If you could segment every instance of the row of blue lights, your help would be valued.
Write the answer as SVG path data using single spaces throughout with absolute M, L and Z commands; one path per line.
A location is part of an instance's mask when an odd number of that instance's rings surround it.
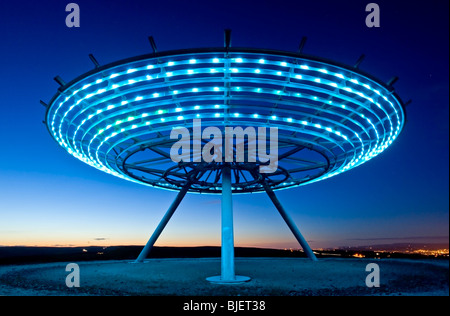
M 68 152 L 90 165 L 117 176 L 128 178 L 128 176 L 109 166 L 107 160 L 102 163 L 99 154 L 101 147 L 108 143 L 109 139 L 125 133 L 163 121 L 171 128 L 169 123 L 187 119 L 187 117 L 197 118 L 210 117 L 211 113 L 200 113 L 193 115 L 181 115 L 184 109 L 177 107 L 175 111 L 178 115 L 168 115 L 172 112 L 165 108 L 140 114 L 141 123 L 133 123 L 129 120 L 118 119 L 115 124 L 109 124 L 99 129 L 89 141 L 86 154 L 81 143 L 77 147 L 77 135 L 86 123 L 106 112 L 123 108 L 119 115 L 126 116 L 135 111 L 132 104 L 148 102 L 147 107 L 158 107 L 152 105 L 152 101 L 170 95 L 180 97 L 201 92 L 223 93 L 228 90 L 222 86 L 181 88 L 177 90 L 156 92 L 148 95 L 137 96 L 129 100 L 123 100 L 117 104 L 109 104 L 110 100 L 116 98 L 121 93 L 116 93 L 117 89 L 125 90 L 121 94 L 126 95 L 126 89 L 137 83 L 147 81 L 146 90 L 150 85 L 155 73 L 138 76 L 127 79 L 132 74 L 144 71 L 162 69 L 166 67 L 185 65 L 189 66 L 214 63 L 224 63 L 229 61 L 236 64 L 258 64 L 258 68 L 241 68 L 231 64 L 229 68 L 202 68 L 165 71 L 165 76 L 171 80 L 165 84 L 176 86 L 177 76 L 196 75 L 202 73 L 231 73 L 280 76 L 284 77 L 283 83 L 287 79 L 331 87 L 366 100 L 384 112 L 390 126 L 389 136 L 383 131 L 381 140 L 377 129 L 370 119 L 360 114 L 369 124 L 376 135 L 375 145 L 369 142 L 370 149 L 364 150 L 364 142 L 355 131 L 354 136 L 360 144 L 360 153 L 340 169 L 323 177 L 328 177 L 349 169 L 377 155 L 389 146 L 399 133 L 402 123 L 398 106 L 382 93 L 383 87 L 373 88 L 370 84 L 360 82 L 341 73 L 309 65 L 300 65 L 281 61 L 275 61 L 265 58 L 238 58 L 188 59 L 184 60 L 168 61 L 158 65 L 150 65 L 132 68 L 111 74 L 104 78 L 94 80 L 89 83 L 75 85 L 81 87 L 56 99 L 51 110 L 59 102 L 51 117 L 50 125 L 53 136 Z M 353 135 L 343 133 L 331 126 L 323 127 L 322 124 L 295 119 L 291 117 L 267 116 L 258 113 L 246 114 L 235 112 L 228 115 L 242 119 L 253 119 L 262 118 L 302 126 L 302 132 L 307 133 L 305 127 L 322 130 L 348 141 Z M 243 81 L 240 87 L 231 87 L 231 91 L 259 93 L 287 97 L 307 98 L 319 102 L 338 103 L 334 100 L 327 100 L 318 96 L 277 89 L 247 87 Z M 67 124 L 69 115 L 76 108 L 83 113 L 84 118 L 74 131 L 71 145 L 63 124 Z M 299 69 L 304 73 L 295 73 L 291 70 L 282 73 L 276 69 L 263 69 L 262 65 L 269 65 Z M 394 129 L 390 114 L 381 103 L 386 102 L 394 111 L 396 119 L 396 129 Z M 89 102 L 112 91 L 109 99 L 94 102 Z M 96 139 L 103 137 L 94 151 L 95 159 L 90 148 Z M 305 72 L 314 72 L 326 74 L 327 78 L 316 77 Z M 223 111 L 211 114 L 213 118 L 226 117 Z M 209 106 L 199 106 L 193 110 L 214 110 Z M 358 101 L 354 102 L 360 103 L 360 107 L 372 113 L 372 109 Z M 349 109 L 351 105 L 338 104 L 334 105 L 343 109 Z M 372 91 L 372 97 L 363 93 L 358 89 Z M 338 78 L 338 82 L 326 79 L 330 76 Z M 64 114 L 57 113 L 67 104 Z M 99 85 L 104 84 L 106 80 L 107 87 L 95 88 Z M 214 109 L 226 106 L 215 104 Z M 385 129 L 380 118 L 378 125 Z M 166 105 L 173 104 L 173 100 L 169 99 Z M 90 137 L 86 132 L 81 139 Z M 55 129 L 55 123 L 59 118 L 59 124 Z M 82 82 L 88 81 L 93 78 L 85 78 Z M 81 91 L 85 91 L 83 96 L 79 98 Z M 379 96 L 378 100 L 374 99 L 375 95 Z M 159 118 L 154 116 L 165 114 Z M 108 133 L 112 127 L 114 132 Z M 89 115 L 85 114 L 92 108 Z
M 99 114 L 106 110 L 112 109 L 116 107 L 113 105 L 108 105 L 106 109 L 103 109 L 97 110 L 96 114 Z M 83 120 L 82 124 L 83 123 L 87 120 L 91 118 L 93 115 L 91 114 L 87 119 Z M 121 105 L 126 105 L 127 103 L 128 102 L 122 101 Z M 142 98 L 141 97 L 137 97 L 136 100 L 142 100 Z M 177 107 L 176 111 L 182 110 L 178 108 Z M 287 121 L 291 121 L 290 120 L 288 117 Z M 217 108 L 219 105 L 214 106 Z M 216 113 L 216 117 L 218 116 Z M 79 128 L 81 125 L 78 127 Z

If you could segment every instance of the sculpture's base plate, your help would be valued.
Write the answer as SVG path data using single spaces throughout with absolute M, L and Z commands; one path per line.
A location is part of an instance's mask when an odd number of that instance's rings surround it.
M 246 276 L 235 275 L 234 279 L 228 280 L 224 280 L 220 275 L 218 276 L 214 276 L 206 278 L 207 281 L 214 284 L 239 284 L 247 282 L 251 280 L 251 278 Z

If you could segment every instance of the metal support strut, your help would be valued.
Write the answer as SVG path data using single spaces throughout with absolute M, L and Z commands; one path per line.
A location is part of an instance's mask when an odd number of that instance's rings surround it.
M 224 166 L 222 170 L 222 198 L 221 223 L 222 227 L 221 246 L 221 275 L 209 277 L 206 280 L 212 283 L 225 284 L 240 283 L 249 281 L 250 277 L 235 275 L 234 258 L 234 243 L 233 220 L 232 191 L 231 174 L 231 170 L 229 166 Z
M 235 275 L 234 248 L 233 208 L 232 203 L 232 189 L 231 168 L 226 164 L 222 169 L 222 181 L 221 228 L 222 232 L 221 239 L 221 275 L 208 277 L 207 281 L 220 284 L 235 284 L 249 281 L 250 277 Z M 135 261 L 136 263 L 143 262 L 149 253 L 158 238 L 191 186 L 189 181 L 181 190 L 176 197 L 155 230 L 147 243 Z M 294 221 L 286 212 L 273 191 L 268 185 L 264 184 L 264 189 L 286 223 L 302 247 L 307 256 L 313 261 L 317 261 L 317 258 L 300 232 Z
M 190 182 L 182 188 L 160 222 L 147 243 L 135 261 L 137 263 L 143 262 L 152 248 L 154 244 L 158 238 L 177 208 L 189 189 L 190 187 Z
M 272 189 L 268 186 L 264 184 L 264 189 L 286 223 L 294 235 L 308 257 L 309 258 L 314 261 L 318 261 L 315 255 L 305 239 L 300 232 L 298 228 L 292 218 L 286 212 L 278 199 Z

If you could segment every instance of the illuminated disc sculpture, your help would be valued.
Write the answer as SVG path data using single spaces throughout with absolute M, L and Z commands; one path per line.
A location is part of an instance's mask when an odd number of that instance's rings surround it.
M 398 137 L 405 123 L 404 105 L 392 87 L 392 82 L 386 84 L 359 70 L 357 66 L 352 67 L 300 53 L 258 49 L 234 48 L 230 46 L 230 32 L 225 32 L 225 47 L 158 52 L 151 37 L 154 53 L 100 66 L 92 55 L 90 56 L 96 67 L 67 84 L 59 77 L 54 78 L 61 86 L 48 105 L 42 102 L 47 108 L 45 123 L 52 137 L 72 156 L 104 172 L 137 183 L 163 189 L 179 191 L 175 199 L 136 261 L 140 263 L 144 260 L 186 193 L 201 193 L 222 194 L 222 242 L 221 276 L 208 278 L 211 282 L 230 283 L 246 281 L 248 277 L 236 276 L 234 270 L 234 247 L 232 205 L 232 193 L 266 192 L 309 258 L 317 259 L 292 219 L 275 196 L 274 191 L 301 186 L 337 175 L 360 165 L 381 153 Z M 267 160 L 251 160 L 247 149 L 247 161 L 226 161 L 217 157 L 211 163 L 191 156 L 176 163 L 171 159 L 170 150 L 178 140 L 170 137 L 172 129 L 183 126 L 194 134 L 193 120 L 200 119 L 202 128 L 213 127 L 223 128 L 232 126 L 278 128 L 278 167 L 272 174 L 259 171 L 267 165 Z M 202 138 L 202 146 L 208 141 Z M 191 150 L 196 146 L 192 141 Z

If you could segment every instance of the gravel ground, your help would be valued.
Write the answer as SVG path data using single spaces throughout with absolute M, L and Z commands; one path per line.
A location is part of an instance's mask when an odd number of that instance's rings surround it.
M 220 258 L 202 258 L 200 259 L 150 259 L 140 264 L 135 264 L 128 261 L 101 261 L 79 262 L 80 272 L 80 288 L 68 288 L 65 284 L 66 276 L 70 273 L 65 271 L 66 263 L 55 263 L 28 265 L 0 266 L 0 295 L 16 296 L 101 295 L 153 295 L 202 296 L 305 296 L 313 295 L 332 296 L 392 295 L 430 295 L 449 296 L 449 262 L 440 260 L 423 260 L 419 261 L 395 259 L 376 260 L 372 259 L 320 259 L 318 263 L 301 258 L 236 258 L 236 274 L 250 276 L 252 280 L 246 283 L 234 285 L 219 285 L 206 282 L 206 277 L 220 274 Z M 364 281 L 369 273 L 365 271 L 366 265 L 373 262 L 380 266 L 380 287 L 367 288 Z

